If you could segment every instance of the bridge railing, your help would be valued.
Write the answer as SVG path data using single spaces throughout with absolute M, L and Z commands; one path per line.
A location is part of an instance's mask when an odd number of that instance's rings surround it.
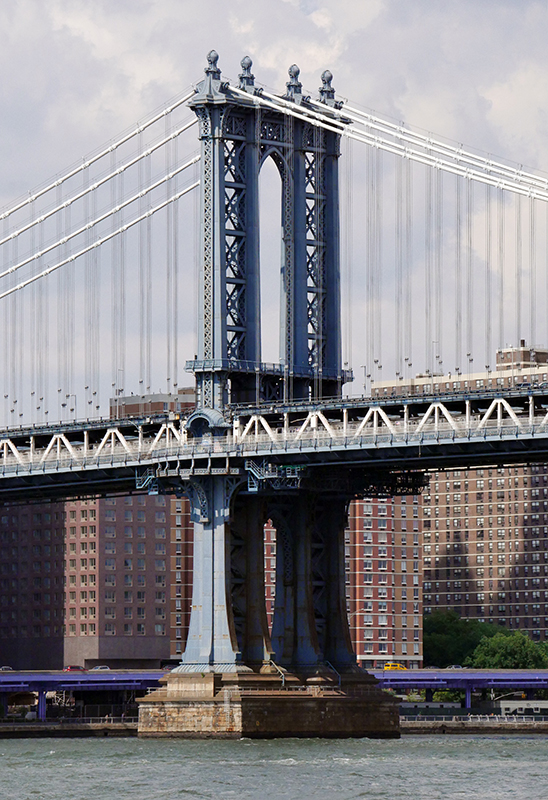
M 460 440 L 476 441 L 490 439 L 548 437 L 548 422 L 544 411 L 532 417 L 528 414 L 515 419 L 451 418 L 435 419 L 433 415 L 411 420 L 388 420 L 389 424 L 370 424 L 366 418 L 346 422 L 312 421 L 306 426 L 277 427 L 264 420 L 258 420 L 256 425 L 231 429 L 224 436 L 189 438 L 183 428 L 171 423 L 153 434 L 129 437 L 119 428 L 109 427 L 101 441 L 92 445 L 72 441 L 62 432 L 52 431 L 51 439 L 38 447 L 35 441 L 19 441 L 8 437 L 0 440 L 0 474 L 7 477 L 11 474 L 117 466 L 157 464 L 163 460 L 184 459 L 206 459 L 214 456 L 263 456 L 283 452 L 293 453 L 335 449 L 380 448 L 397 444 L 406 445 L 450 442 Z

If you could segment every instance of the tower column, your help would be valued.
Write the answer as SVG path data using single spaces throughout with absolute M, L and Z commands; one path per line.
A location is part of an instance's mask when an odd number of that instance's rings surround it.
M 236 635 L 231 604 L 228 603 L 230 554 L 229 549 L 230 534 L 229 525 L 231 495 L 234 485 L 230 478 L 223 476 L 208 476 L 190 481 L 187 491 L 191 505 L 191 518 L 194 526 L 193 573 L 193 587 L 191 613 L 186 647 L 180 666 L 175 669 L 179 672 L 226 672 L 235 671 L 242 667 L 242 659 Z

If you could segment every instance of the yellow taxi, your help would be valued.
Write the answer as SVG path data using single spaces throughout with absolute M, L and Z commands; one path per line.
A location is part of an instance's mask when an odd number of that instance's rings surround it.
M 387 662 L 384 666 L 384 670 L 407 670 L 406 666 L 400 663 L 394 662 Z

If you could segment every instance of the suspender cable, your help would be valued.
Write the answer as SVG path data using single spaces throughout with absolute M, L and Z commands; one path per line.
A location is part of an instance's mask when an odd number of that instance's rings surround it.
M 365 268 L 366 276 L 366 349 L 367 359 L 366 363 L 373 380 L 375 379 L 373 364 L 374 354 L 374 311 L 375 307 L 374 284 L 375 240 L 375 196 L 374 149 L 370 147 L 366 151 L 366 185 L 367 189 L 366 200 L 366 250 L 367 256 Z
M 139 293 L 139 394 L 144 395 L 145 377 L 145 359 L 146 305 L 146 271 L 145 267 L 147 252 L 147 228 L 146 224 L 141 224 L 138 229 L 138 233 Z M 140 160 L 138 170 L 138 186 L 140 194 L 138 212 L 140 217 L 144 215 L 146 199 L 142 192 L 142 188 L 144 184 L 144 172 L 147 161 Z M 138 152 L 142 152 L 142 133 L 140 133 L 138 140 Z
M 179 242 L 178 238 L 179 230 L 179 209 L 181 204 L 177 201 L 173 205 L 172 259 L 173 281 L 172 301 L 173 309 L 173 341 L 172 345 L 173 351 L 172 385 L 175 392 L 178 388 L 178 353 L 179 319 L 178 315 L 179 303 L 179 283 L 178 279 L 179 257 Z M 173 161 L 174 164 L 178 164 L 178 139 L 172 139 Z M 179 186 L 178 176 L 175 176 L 172 182 L 173 192 L 177 193 Z
M 396 317 L 395 321 L 396 341 L 396 377 L 402 374 L 402 325 L 403 321 L 402 314 L 403 270 L 403 227 L 402 223 L 403 203 L 403 182 L 402 178 L 403 160 L 397 158 L 395 173 L 395 258 L 396 265 L 395 284 L 395 295 Z
M 515 197 L 515 223 L 516 227 L 515 238 L 515 270 L 516 324 L 516 346 L 519 346 L 522 333 L 521 311 L 522 299 L 521 300 L 522 291 L 522 218 L 521 196 Z
M 529 260 L 530 282 L 530 346 L 534 348 L 537 342 L 536 321 L 536 248 L 535 225 L 535 201 L 533 197 L 529 197 L 529 221 L 530 225 L 529 238 Z
M 405 366 L 412 367 L 412 335 L 413 329 L 412 296 L 413 254 L 413 230 L 412 219 L 413 197 L 413 164 L 410 159 L 404 159 L 405 191 L 405 258 L 404 265 L 405 287 L 405 300 L 404 349 L 407 354 L 404 358 Z
M 492 331 L 491 324 L 492 306 L 491 283 L 491 187 L 486 185 L 485 190 L 485 305 L 486 309 L 485 320 L 485 359 L 486 365 L 492 365 Z M 489 366 L 487 370 L 489 373 Z
M 455 355 L 456 371 L 458 375 L 462 367 L 462 226 L 461 203 L 461 178 L 456 175 L 455 182 L 455 210 L 456 214 L 455 229 L 455 312 L 456 333 L 455 346 Z
M 473 273 L 472 269 L 473 265 L 473 238 L 472 234 L 473 228 L 473 182 L 468 178 L 466 186 L 466 222 L 467 250 L 467 260 L 466 289 L 467 293 L 466 306 L 467 321 L 466 324 L 466 342 L 468 365 L 468 371 L 470 371 L 473 355 Z
M 169 204 L 166 209 L 166 307 L 167 337 L 166 346 L 167 354 L 166 375 L 167 391 L 169 394 L 171 390 L 172 370 L 172 351 L 174 338 L 173 321 L 173 256 L 172 247 L 173 225 L 173 205 Z M 171 171 L 172 155 L 169 142 L 164 148 L 165 170 L 168 175 Z M 166 200 L 170 195 L 172 184 L 171 180 L 166 182 L 165 188 Z M 166 115 L 165 120 L 165 135 L 168 135 L 170 123 L 170 115 Z
M 375 151 L 376 191 L 376 237 L 375 282 L 375 343 L 378 362 L 377 365 L 377 374 L 376 378 L 380 379 L 382 375 L 382 318 L 381 307 L 382 303 L 383 251 L 383 191 L 384 187 L 383 180 L 383 159 L 384 155 L 383 151 L 377 148 Z
M 434 371 L 437 373 L 442 372 L 441 366 L 442 362 L 443 344 L 442 311 L 442 264 L 443 242 L 443 172 L 440 170 L 435 170 L 435 208 L 436 218 L 435 241 L 435 336 L 436 348 L 434 354 L 435 358 Z
M 425 367 L 426 371 L 431 370 L 432 364 L 432 255 L 432 170 L 426 166 L 425 171 L 425 239 L 424 243 L 425 253 L 425 332 L 426 336 L 425 347 Z
M 153 220 L 150 211 L 150 194 L 149 196 L 148 207 L 145 225 L 146 225 L 146 245 L 145 268 L 145 319 L 146 323 L 145 338 L 145 386 L 147 395 L 151 392 L 151 349 L 152 327 L 152 225 Z M 151 171 L 151 158 L 146 159 L 146 177 L 147 183 L 150 183 Z
M 505 261 L 504 257 L 505 249 L 505 224 L 505 203 L 504 192 L 500 187 L 497 192 L 498 228 L 498 261 L 499 283 L 499 341 L 498 345 L 500 348 L 504 347 L 505 339 L 505 315 L 504 311 L 505 295 Z

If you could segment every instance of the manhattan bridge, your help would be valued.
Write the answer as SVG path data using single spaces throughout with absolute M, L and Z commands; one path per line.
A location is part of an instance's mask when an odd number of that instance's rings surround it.
M 548 179 L 541 174 L 422 132 L 336 99 L 330 71 L 324 71 L 317 99 L 304 93 L 298 67 L 291 66 L 285 92 L 279 95 L 256 85 L 250 58 L 243 58 L 238 82 L 224 80 L 212 50 L 203 80 L 148 118 L 0 213 L 0 298 L 3 321 L 3 414 L 0 435 L 0 493 L 5 503 L 136 492 L 185 494 L 190 501 L 194 531 L 194 588 L 188 640 L 180 671 L 225 672 L 272 662 L 294 670 L 327 662 L 343 672 L 355 664 L 345 610 L 344 535 L 348 505 L 353 497 L 419 492 L 428 469 L 539 460 L 548 458 L 548 389 L 493 385 L 465 392 L 380 396 L 368 391 L 389 371 L 396 385 L 417 370 L 434 377 L 451 363 L 454 376 L 471 375 L 474 357 L 489 372 L 494 349 L 526 335 L 532 343 L 547 336 L 546 315 Z M 266 196 L 261 177 L 263 167 L 278 183 L 268 214 L 279 223 L 277 284 L 267 282 L 260 268 Z M 158 390 L 176 396 L 181 386 L 181 353 L 195 381 L 196 403 L 191 413 L 145 413 L 144 399 Z M 278 541 L 274 621 L 269 632 L 264 599 L 263 527 L 268 519 L 274 524 Z M 351 370 L 352 338 L 363 362 L 363 392 Z M 279 332 L 279 351 L 270 364 L 262 359 Z M 124 403 L 142 401 L 143 413 L 124 414 Z M 188 335 L 188 321 L 196 317 L 197 343 Z M 266 298 L 264 285 L 277 286 Z

